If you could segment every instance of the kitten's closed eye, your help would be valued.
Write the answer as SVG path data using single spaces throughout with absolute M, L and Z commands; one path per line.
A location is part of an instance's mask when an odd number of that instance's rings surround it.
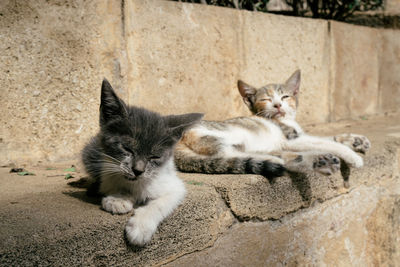
M 258 101 L 266 101 L 271 102 L 272 100 L 268 98 L 265 98 Z
M 281 100 L 283 100 L 287 98 L 289 98 L 289 96 L 287 95 L 285 95 L 281 97 Z
M 153 155 L 149 157 L 149 160 L 152 164 L 156 166 L 160 166 L 163 162 L 162 157 L 163 156 Z
M 131 154 L 134 154 L 133 150 L 129 147 L 122 145 L 123 150 Z

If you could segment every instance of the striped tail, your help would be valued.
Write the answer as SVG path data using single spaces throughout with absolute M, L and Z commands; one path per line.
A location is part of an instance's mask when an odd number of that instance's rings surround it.
M 265 160 L 257 159 L 249 157 L 235 157 L 227 158 L 215 156 L 208 156 L 200 155 L 186 148 L 187 149 L 175 149 L 175 163 L 178 169 L 183 172 L 188 172 L 212 174 L 258 174 L 270 179 L 284 175 L 286 170 L 283 165 Z

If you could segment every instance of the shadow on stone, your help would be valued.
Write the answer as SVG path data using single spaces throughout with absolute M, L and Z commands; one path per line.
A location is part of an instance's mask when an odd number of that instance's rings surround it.
M 343 178 L 343 184 L 345 188 L 349 188 L 350 186 L 349 180 L 350 176 L 350 169 L 348 165 L 345 161 L 341 159 L 340 162 L 340 171 Z
M 78 199 L 84 202 L 90 203 L 91 204 L 100 205 L 101 203 L 101 198 L 99 197 L 89 196 L 86 191 L 66 191 L 61 193 Z
M 312 192 L 310 183 L 309 179 L 306 174 L 299 173 L 293 172 L 288 172 L 290 178 L 293 184 L 297 189 L 303 201 L 304 202 L 308 205 L 312 204 L 311 203 L 312 196 Z
M 141 252 L 145 250 L 147 246 L 141 246 L 130 244 L 126 236 L 126 232 L 124 230 L 124 238 L 125 244 L 128 250 L 132 252 Z
M 76 181 L 73 181 L 67 183 L 67 184 L 72 187 L 79 188 L 87 188 L 93 183 L 90 178 L 86 177 L 83 177 Z

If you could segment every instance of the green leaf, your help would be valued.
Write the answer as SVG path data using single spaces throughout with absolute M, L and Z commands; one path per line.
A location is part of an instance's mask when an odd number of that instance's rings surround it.
M 35 174 L 31 172 L 25 171 L 20 172 L 16 173 L 21 176 L 25 176 L 30 175 L 35 176 Z
M 189 184 L 202 186 L 204 183 L 203 182 L 191 181 L 186 182 Z
M 50 167 L 46 168 L 46 170 L 56 170 L 56 168 L 53 168 Z
M 75 177 L 71 174 L 69 173 L 67 174 L 66 174 L 64 178 L 67 180 Z
M 64 172 L 76 172 L 76 168 L 73 166 L 69 167 L 71 168 L 64 169 Z

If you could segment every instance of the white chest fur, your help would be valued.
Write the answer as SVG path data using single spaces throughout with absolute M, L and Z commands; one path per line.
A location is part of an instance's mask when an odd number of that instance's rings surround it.
M 107 195 L 123 195 L 128 198 L 133 202 L 144 202 L 148 199 L 156 198 L 163 194 L 166 191 L 175 191 L 174 187 L 179 189 L 183 188 L 183 182 L 177 177 L 172 158 L 152 177 L 144 177 L 134 181 L 128 180 L 121 175 L 106 175 L 101 178 L 100 193 Z
M 261 118 L 255 117 L 247 118 L 250 120 L 255 120 L 257 123 L 257 128 L 251 127 L 251 128 L 240 125 L 228 125 L 226 129 L 222 130 L 216 129 L 208 129 L 202 126 L 199 126 L 194 129 L 196 133 L 201 136 L 213 136 L 219 139 L 223 146 L 227 149 L 236 145 L 239 145 L 245 149 L 245 152 L 269 152 L 282 149 L 281 147 L 285 138 L 280 128 L 272 122 Z

